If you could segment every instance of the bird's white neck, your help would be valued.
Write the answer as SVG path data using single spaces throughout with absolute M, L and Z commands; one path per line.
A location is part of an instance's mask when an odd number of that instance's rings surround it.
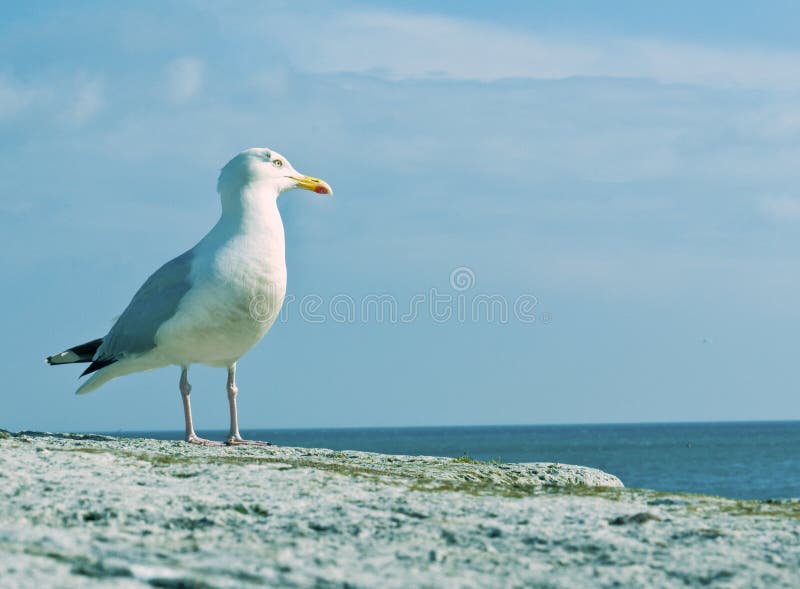
M 278 191 L 268 184 L 262 183 L 249 183 L 237 189 L 221 191 L 222 213 L 218 222 L 207 236 L 211 241 L 217 243 L 234 239 L 243 239 L 249 244 L 248 248 L 257 248 L 261 255 L 275 263 L 285 264 L 285 243 L 283 223 L 277 205 Z
M 268 183 L 252 182 L 233 190 L 225 190 L 221 192 L 222 213 L 220 222 L 233 228 L 240 233 L 263 232 L 272 233 L 278 230 L 283 236 L 283 227 L 277 205 L 278 191 Z

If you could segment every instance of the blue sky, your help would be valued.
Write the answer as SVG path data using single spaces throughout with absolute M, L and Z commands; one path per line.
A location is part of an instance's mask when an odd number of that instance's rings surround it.
M 4 277 L 1 352 L 5 377 L 0 428 L 57 430 L 182 429 L 177 368 L 120 378 L 87 397 L 74 397 L 79 369 L 45 367 L 43 356 L 104 334 L 141 282 L 163 262 L 195 244 L 220 214 L 215 182 L 219 168 L 240 149 L 267 145 L 285 154 L 299 170 L 329 180 L 336 194 L 327 200 L 296 191 L 281 197 L 288 244 L 289 292 L 296 299 L 391 295 L 403 309 L 415 295 L 436 290 L 455 296 L 449 277 L 456 267 L 468 267 L 476 281 L 464 296 L 536 297 L 536 321 L 436 321 L 424 312 L 414 322 L 305 320 L 295 307 L 239 365 L 242 427 L 286 427 L 767 419 L 800 419 L 796 365 L 800 236 L 800 46 L 794 26 L 800 11 L 793 3 L 674 2 L 661 6 L 638 2 L 440 3 L 261 3 L 176 1 L 127 5 L 98 2 L 8 4 L 0 9 L 0 257 Z M 196 426 L 223 429 L 228 424 L 223 371 L 199 367 L 191 370 Z

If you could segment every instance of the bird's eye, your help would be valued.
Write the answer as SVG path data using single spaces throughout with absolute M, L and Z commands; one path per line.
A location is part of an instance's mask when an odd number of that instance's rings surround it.
M 273 163 L 274 165 L 279 168 L 283 166 L 283 161 L 279 159 L 277 159 L 273 161 Z

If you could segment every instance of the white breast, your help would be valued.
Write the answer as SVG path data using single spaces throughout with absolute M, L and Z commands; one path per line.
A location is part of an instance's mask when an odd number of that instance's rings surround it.
M 224 219 L 196 246 L 190 277 L 192 285 L 179 306 L 177 314 L 160 328 L 156 337 L 157 351 L 168 363 L 180 364 L 200 363 L 218 366 L 228 365 L 237 360 L 263 337 L 279 315 L 286 291 L 286 275 L 284 230 L 277 207 L 273 200 L 273 206 L 262 211 L 255 222 L 233 223 Z

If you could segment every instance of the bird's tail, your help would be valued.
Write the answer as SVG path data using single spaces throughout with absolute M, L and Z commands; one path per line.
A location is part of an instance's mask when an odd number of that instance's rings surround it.
M 96 389 L 109 380 L 128 373 L 150 369 L 164 364 L 154 365 L 143 363 L 135 358 L 118 363 L 116 358 L 93 360 L 103 341 L 103 337 L 88 342 L 75 346 L 64 351 L 46 358 L 48 364 L 53 365 L 79 363 L 91 363 L 81 375 L 82 377 L 94 372 L 91 377 L 84 382 L 75 393 L 84 394 Z
M 47 357 L 46 360 L 49 365 L 55 365 L 77 363 L 86 363 L 91 362 L 97 350 L 103 342 L 103 338 L 99 338 L 88 342 L 75 346 L 57 354 Z

